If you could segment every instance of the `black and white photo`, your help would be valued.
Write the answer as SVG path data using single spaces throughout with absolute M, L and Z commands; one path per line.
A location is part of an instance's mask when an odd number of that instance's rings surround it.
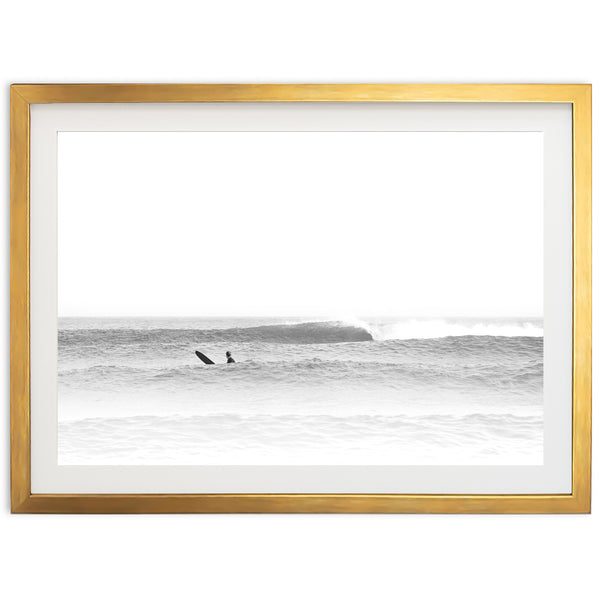
M 544 293 L 543 136 L 540 132 L 201 131 L 197 132 L 60 132 L 58 138 L 58 463 L 66 465 L 543 465 L 544 425 L 543 395 Z

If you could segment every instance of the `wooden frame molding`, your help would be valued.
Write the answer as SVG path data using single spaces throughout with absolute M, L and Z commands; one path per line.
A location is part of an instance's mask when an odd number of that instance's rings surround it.
M 591 85 L 433 84 L 191 84 L 15 85 L 11 87 L 11 301 L 11 341 L 11 506 L 14 513 L 248 513 L 253 512 L 286 513 L 588 513 L 591 505 Z M 570 103 L 572 107 L 573 155 L 573 245 L 572 436 L 572 494 L 546 495 L 277 494 L 31 494 L 30 366 L 30 190 L 30 103 L 146 103 L 150 102 L 505 102 Z

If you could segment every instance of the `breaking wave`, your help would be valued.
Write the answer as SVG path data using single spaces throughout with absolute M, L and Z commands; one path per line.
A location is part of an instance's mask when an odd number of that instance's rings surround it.
M 488 323 L 473 321 L 469 323 L 438 319 L 425 320 L 421 319 L 409 319 L 388 323 L 379 323 L 371 324 L 365 321 L 356 320 L 351 322 L 357 327 L 361 327 L 370 334 L 376 341 L 414 339 L 429 339 L 449 337 L 476 336 L 511 337 L 543 337 L 543 326 L 533 321 L 509 321 L 493 323 Z
M 126 329 L 87 329 L 59 331 L 59 343 L 69 345 L 97 345 L 100 340 L 106 345 L 138 344 L 149 347 L 158 343 L 163 344 L 236 343 L 322 344 L 399 340 L 409 340 L 463 337 L 543 337 L 543 326 L 532 321 L 487 323 L 408 319 L 392 322 L 371 322 L 356 320 L 303 322 L 298 323 L 265 325 L 219 329 Z

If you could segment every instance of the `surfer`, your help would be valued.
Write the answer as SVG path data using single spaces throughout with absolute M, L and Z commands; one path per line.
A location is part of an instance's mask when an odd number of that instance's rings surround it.
M 205 364 L 208 365 L 214 365 L 215 363 L 209 358 L 201 352 L 199 351 L 195 351 L 196 356 Z M 226 354 L 226 363 L 234 363 L 236 362 L 233 358 L 230 351 L 228 351 L 224 354 Z

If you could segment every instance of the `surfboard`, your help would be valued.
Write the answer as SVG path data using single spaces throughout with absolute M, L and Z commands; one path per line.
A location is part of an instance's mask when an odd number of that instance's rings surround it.
M 195 351 L 196 356 L 205 364 L 210 365 L 216 364 L 214 362 L 202 353 L 198 351 Z

